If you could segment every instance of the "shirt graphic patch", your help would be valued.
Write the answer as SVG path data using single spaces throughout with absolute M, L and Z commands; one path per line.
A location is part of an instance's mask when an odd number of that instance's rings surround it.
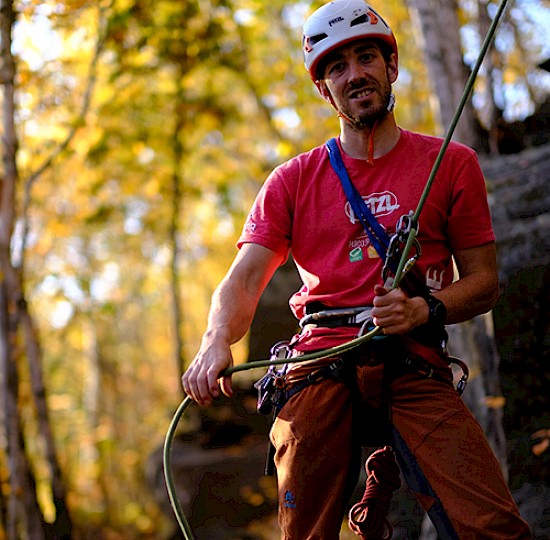
M 375 246 L 369 245 L 367 250 L 368 258 L 372 259 L 379 258 L 379 254 L 374 247 Z
M 363 260 L 363 252 L 361 247 L 357 247 L 352 249 L 349 253 L 349 258 L 350 262 L 355 262 Z
M 441 290 L 443 285 L 443 280 L 445 273 L 445 269 L 439 270 L 432 267 L 429 267 L 426 272 L 426 284 L 430 290 Z
M 371 243 L 366 233 L 364 233 L 356 239 L 349 242 L 349 254 L 350 262 L 354 262 L 362 260 L 366 257 L 369 259 L 374 259 L 379 258 L 379 254 L 377 252 L 375 248 Z
M 250 214 L 247 219 L 244 226 L 244 231 L 250 233 L 254 233 L 257 227 L 257 225 L 253 218 L 252 214 Z

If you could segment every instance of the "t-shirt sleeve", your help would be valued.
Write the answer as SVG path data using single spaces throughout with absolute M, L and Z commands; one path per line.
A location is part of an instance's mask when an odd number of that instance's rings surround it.
M 448 219 L 448 236 L 452 251 L 482 246 L 495 240 L 487 197 L 485 181 L 476 154 L 470 150 L 459 168 L 457 179 L 454 186 Z
M 237 243 L 239 249 L 246 243 L 256 243 L 286 257 L 289 255 L 292 223 L 292 215 L 291 200 L 286 183 L 286 178 L 279 167 L 270 174 L 257 196 L 250 212 L 244 224 L 242 233 Z

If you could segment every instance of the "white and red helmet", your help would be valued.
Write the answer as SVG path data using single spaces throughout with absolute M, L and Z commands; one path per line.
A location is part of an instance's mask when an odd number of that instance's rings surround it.
M 362 38 L 371 38 L 380 40 L 390 46 L 392 53 L 398 54 L 397 45 L 394 35 L 390 27 L 378 13 L 363 0 L 335 0 L 323 6 L 317 10 L 308 18 L 303 27 L 302 46 L 306 68 L 314 82 L 318 79 L 317 68 L 321 59 L 334 49 L 351 41 Z

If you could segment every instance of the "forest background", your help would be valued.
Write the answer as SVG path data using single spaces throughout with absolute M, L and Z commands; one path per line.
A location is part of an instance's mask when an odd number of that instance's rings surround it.
M 235 242 L 254 197 L 269 171 L 287 158 L 320 144 L 338 131 L 335 113 L 320 99 L 304 68 L 300 48 L 300 28 L 308 13 L 323 2 L 285 2 L 278 0 L 45 0 L 2 1 L 0 9 L 0 76 L 2 87 L 2 156 L 0 212 L 0 400 L 0 538 L 161 538 L 169 526 L 145 483 L 146 460 L 162 443 L 171 417 L 182 396 L 179 378 L 198 347 L 212 293 L 235 255 Z M 380 8 L 396 34 L 400 49 L 400 74 L 396 87 L 398 123 L 404 128 L 442 135 L 497 4 L 488 0 L 386 0 Z M 550 56 L 550 3 L 546 0 L 515 0 L 510 4 L 475 89 L 459 139 L 476 147 L 476 125 L 489 134 L 489 152 L 497 149 L 493 137 L 498 121 L 523 120 L 549 95 L 550 75 L 537 66 Z M 237 361 L 247 360 L 247 339 L 234 348 Z

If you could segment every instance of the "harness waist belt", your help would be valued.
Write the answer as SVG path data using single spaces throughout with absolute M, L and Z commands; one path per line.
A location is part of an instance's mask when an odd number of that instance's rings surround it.
M 314 325 L 324 327 L 353 326 L 361 326 L 367 321 L 371 319 L 372 306 L 362 306 L 360 307 L 348 308 L 326 309 L 305 315 L 300 321 L 299 324 L 302 329 L 307 325 Z

